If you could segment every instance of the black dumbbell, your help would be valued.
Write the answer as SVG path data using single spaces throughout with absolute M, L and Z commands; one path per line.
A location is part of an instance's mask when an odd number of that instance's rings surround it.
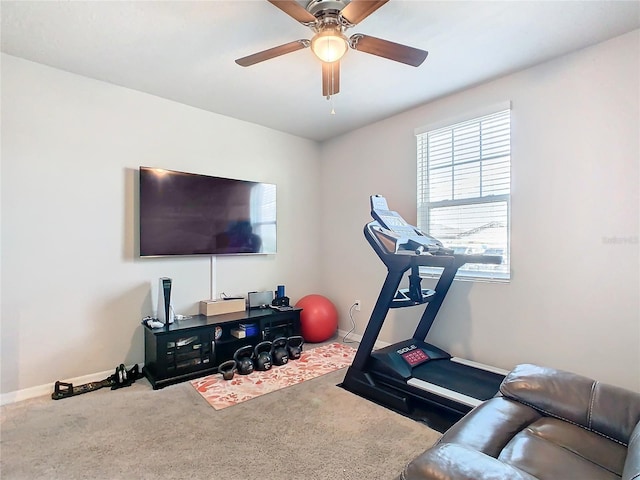
M 287 346 L 287 337 L 280 337 L 273 340 L 272 360 L 274 365 L 283 365 L 287 363 L 289 359 L 288 355 Z
M 287 343 L 288 356 L 290 360 L 295 360 L 300 358 L 303 349 L 304 341 L 303 337 L 298 335 L 299 336 L 292 336 L 288 338 Z
M 257 344 L 254 350 L 255 358 L 255 366 L 256 370 L 262 371 L 266 371 L 272 368 L 272 357 L 271 353 L 272 349 L 272 341 L 264 341 L 258 344 Z
M 236 360 L 229 360 L 224 362 L 218 366 L 218 370 L 222 375 L 225 380 L 229 380 L 233 379 L 234 375 L 237 370 L 237 364 Z
M 251 345 L 247 345 L 240 348 L 234 353 L 234 359 L 237 363 L 238 373 L 242 375 L 247 375 L 253 372 L 254 368 L 253 360 L 254 350 Z

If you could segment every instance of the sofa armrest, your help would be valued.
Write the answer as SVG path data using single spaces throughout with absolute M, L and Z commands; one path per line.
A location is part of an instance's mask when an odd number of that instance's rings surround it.
M 519 402 L 503 397 L 495 397 L 484 402 L 465 415 L 466 416 L 448 429 L 437 443 L 452 443 L 462 445 L 493 457 L 497 458 L 507 443 L 521 430 L 542 417 L 540 412 Z
M 461 445 L 445 443 L 436 446 L 426 451 L 406 466 L 398 479 L 403 480 L 502 480 L 506 479 L 513 480 L 536 480 L 536 478 L 521 470 L 482 453 Z
M 618 387 L 598 382 L 586 377 L 565 371 L 527 364 L 517 366 L 509 373 L 500 386 L 500 393 L 506 397 L 518 401 L 543 413 L 578 425 L 626 445 L 636 424 L 640 421 L 640 394 Z

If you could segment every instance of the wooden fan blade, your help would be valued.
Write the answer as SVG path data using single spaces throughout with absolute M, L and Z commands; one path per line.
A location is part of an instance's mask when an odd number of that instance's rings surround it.
M 355 25 L 359 23 L 386 3 L 389 1 L 387 0 L 353 0 L 340 12 L 340 16 L 352 25 Z
M 429 53 L 426 51 L 374 37 L 361 34 L 355 34 L 350 37 L 350 46 L 356 50 L 386 58 L 395 61 L 416 67 L 421 65 Z
M 323 96 L 327 97 L 339 93 L 340 71 L 340 61 L 330 63 L 322 62 L 322 84 Z
M 310 45 L 310 40 L 298 40 L 269 49 L 257 53 L 235 60 L 238 65 L 245 67 L 289 53 L 306 48 Z
M 299 22 L 304 24 L 311 23 L 315 23 L 316 19 L 315 17 L 298 3 L 294 0 L 267 0 L 272 4 Z

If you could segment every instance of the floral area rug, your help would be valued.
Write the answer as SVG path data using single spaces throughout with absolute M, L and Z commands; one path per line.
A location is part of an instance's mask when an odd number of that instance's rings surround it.
M 248 375 L 235 374 L 232 380 L 225 381 L 220 374 L 211 375 L 190 381 L 194 387 L 214 409 L 219 410 L 289 386 L 297 384 L 329 373 L 351 365 L 356 352 L 355 348 L 339 343 L 333 343 L 303 351 L 301 357 L 296 360 L 290 360 L 286 365 L 276 366 L 267 371 L 255 371 Z

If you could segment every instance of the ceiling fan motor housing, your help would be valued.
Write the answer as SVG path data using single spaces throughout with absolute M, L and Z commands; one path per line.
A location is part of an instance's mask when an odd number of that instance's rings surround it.
M 343 0 L 311 0 L 307 6 L 307 10 L 316 18 L 316 22 L 308 27 L 317 32 L 321 32 L 330 29 L 336 31 L 341 32 L 352 26 L 346 20 L 340 17 L 340 13 L 348 3 Z
M 316 14 L 326 11 L 330 11 L 332 10 L 338 13 L 345 7 L 348 2 L 344 0 L 311 0 L 308 4 L 306 8 L 313 16 L 319 16 Z

